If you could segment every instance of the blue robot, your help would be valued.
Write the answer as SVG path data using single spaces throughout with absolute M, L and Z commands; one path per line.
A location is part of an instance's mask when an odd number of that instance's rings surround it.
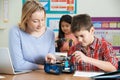
M 61 62 L 60 62 L 53 64 L 49 63 L 45 63 L 44 67 L 44 71 L 47 73 L 60 74 L 64 72 L 65 73 L 73 73 L 75 71 L 75 67 L 74 66 L 70 61 L 70 60 L 72 56 L 68 56 L 70 57 L 65 57 L 63 61 Z

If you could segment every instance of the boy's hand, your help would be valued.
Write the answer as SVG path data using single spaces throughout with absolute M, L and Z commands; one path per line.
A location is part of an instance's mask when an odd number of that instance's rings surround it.
M 86 62 L 84 61 L 88 58 L 87 57 L 83 52 L 79 51 L 75 51 L 73 54 L 75 57 L 76 62 L 80 63 L 78 62 L 83 61 Z
M 49 53 L 45 58 L 46 62 L 52 63 L 56 63 L 56 59 L 54 55 Z

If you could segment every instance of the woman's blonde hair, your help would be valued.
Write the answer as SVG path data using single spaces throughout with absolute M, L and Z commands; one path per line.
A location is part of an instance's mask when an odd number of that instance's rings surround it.
M 31 16 L 35 11 L 39 10 L 43 10 L 45 14 L 46 17 L 46 13 L 45 10 L 40 2 L 39 2 L 35 0 L 27 0 L 25 4 L 23 6 L 22 11 L 21 22 L 19 24 L 20 29 L 24 31 L 26 30 L 27 24 L 27 20 L 29 20 Z

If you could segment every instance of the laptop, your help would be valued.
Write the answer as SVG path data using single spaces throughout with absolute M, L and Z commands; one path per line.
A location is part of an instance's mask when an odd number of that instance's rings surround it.
M 32 70 L 18 71 L 16 71 L 14 70 L 11 58 L 9 51 L 9 49 L 7 48 L 1 48 L 0 46 L 0 73 L 11 74 L 17 74 L 24 73 L 32 71 Z

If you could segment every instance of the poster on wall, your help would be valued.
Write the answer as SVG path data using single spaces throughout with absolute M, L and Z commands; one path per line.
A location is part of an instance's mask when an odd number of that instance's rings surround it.
M 113 47 L 115 52 L 118 53 L 120 53 L 120 34 L 119 36 L 120 32 L 120 17 L 94 17 L 93 19 L 92 17 L 93 24 L 96 30 L 95 31 L 95 35 L 100 38 L 103 38 L 112 44 Z
M 41 1 L 41 3 L 44 7 L 46 11 L 46 13 L 51 14 L 51 13 L 58 14 L 75 14 L 76 13 L 77 1 L 78 0 L 38 0 L 40 3 Z M 26 0 L 21 1 L 24 3 L 22 4 L 24 4 Z
M 47 18 L 47 27 L 51 28 L 53 31 L 58 32 L 59 26 L 59 22 L 60 18 Z
M 113 44 L 111 45 L 113 45 L 115 49 L 120 49 L 120 29 L 115 29 L 117 30 L 113 29 L 99 29 L 95 31 L 95 35 L 99 38 L 103 38 L 109 42 Z

